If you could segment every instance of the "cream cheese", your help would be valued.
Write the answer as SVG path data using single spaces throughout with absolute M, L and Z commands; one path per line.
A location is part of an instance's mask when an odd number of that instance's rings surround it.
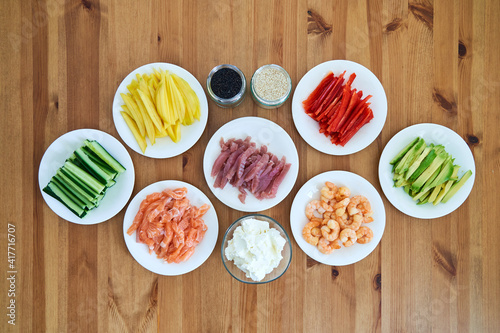
M 228 260 L 233 261 L 235 265 L 245 273 L 247 277 L 255 281 L 260 281 L 269 273 L 278 266 L 282 258 L 281 252 L 286 242 L 278 230 L 269 227 L 269 223 L 264 221 L 249 218 L 242 221 L 241 225 L 236 228 L 233 234 L 233 238 L 229 241 L 225 251 L 225 255 Z

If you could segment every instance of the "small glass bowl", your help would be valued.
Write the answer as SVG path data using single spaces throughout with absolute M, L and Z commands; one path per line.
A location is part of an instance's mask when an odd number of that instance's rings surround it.
M 237 106 L 244 100 L 246 89 L 246 80 L 245 76 L 241 70 L 237 67 L 233 65 L 227 64 L 222 64 L 213 68 L 208 75 L 206 85 L 208 93 L 212 100 L 219 106 L 223 108 L 233 108 Z M 233 70 L 238 73 L 241 79 L 242 83 L 241 89 L 236 95 L 232 97 L 227 99 L 217 96 L 213 91 L 211 85 L 211 81 L 214 74 L 218 71 L 224 68 L 229 68 Z
M 260 214 L 250 214 L 242 217 L 233 222 L 227 230 L 222 240 L 221 253 L 222 261 L 226 269 L 233 278 L 243 283 L 252 284 L 264 284 L 276 280 L 284 274 L 290 265 L 292 256 L 292 248 L 289 236 L 282 226 L 274 219 L 268 216 Z M 233 234 L 236 228 L 240 226 L 244 220 L 249 219 L 249 218 L 264 221 L 269 223 L 269 227 L 278 230 L 280 234 L 286 241 L 286 242 L 281 253 L 282 258 L 277 268 L 275 268 L 260 281 L 255 281 L 245 276 L 247 275 L 235 265 L 233 261 L 228 260 L 225 255 L 225 250 L 228 246 L 228 242 L 233 238 Z
M 283 105 L 288 99 L 291 93 L 292 89 L 292 82 L 290 77 L 288 73 L 285 69 L 278 65 L 274 64 L 270 64 L 262 66 L 256 70 L 251 79 L 250 86 L 251 93 L 254 100 L 259 106 L 266 109 L 270 109 L 277 108 Z M 269 68 L 277 70 L 284 74 L 285 77 L 288 84 L 287 91 L 284 95 L 277 99 L 273 100 L 266 99 L 258 95 L 255 87 L 256 79 L 261 72 Z

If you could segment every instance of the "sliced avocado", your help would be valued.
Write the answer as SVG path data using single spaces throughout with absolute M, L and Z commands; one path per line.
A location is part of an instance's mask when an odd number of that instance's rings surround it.
M 438 155 L 437 154 L 434 148 L 430 152 L 424 159 L 420 164 L 418 168 L 412 174 L 409 179 L 412 182 L 416 180 L 425 169 L 427 169 L 436 157 Z
M 420 154 L 410 166 L 405 174 L 405 180 L 409 180 L 411 175 L 415 172 L 427 155 L 431 152 L 432 148 L 432 146 L 428 146 L 424 148 L 424 149 Z
M 445 152 L 440 152 L 436 157 L 429 166 L 429 167 L 425 169 L 422 173 L 412 184 L 412 190 L 416 192 L 418 192 L 423 186 L 427 181 L 434 173 L 444 162 L 448 156 L 449 155 Z
M 457 174 L 458 176 L 458 171 L 460 167 L 459 165 L 454 165 L 453 170 L 452 176 L 450 178 L 446 183 L 442 185 L 442 188 L 439 193 L 435 200 L 433 200 L 433 205 L 436 205 L 440 203 L 451 187 L 455 182 L 458 179 Z
M 412 146 L 398 163 L 395 169 L 396 174 L 397 173 L 404 173 L 408 168 L 408 167 L 418 155 L 417 154 L 421 147 L 425 147 L 425 142 L 423 139 L 419 139 L 417 143 Z
M 444 186 L 444 184 L 440 184 L 432 188 L 432 190 L 430 196 L 428 198 L 428 202 L 434 202 L 440 192 Z
M 468 170 L 461 178 L 459 181 L 454 183 L 451 187 L 447 194 L 446 194 L 442 200 L 443 203 L 446 203 L 449 199 L 455 195 L 457 191 L 461 188 L 470 177 L 472 175 L 472 171 L 470 170 Z
M 424 188 L 427 186 L 430 188 L 433 188 L 444 183 L 449 180 L 453 172 L 453 161 L 451 160 L 451 156 L 449 156 L 445 162 L 444 161 L 443 166 L 439 173 L 432 181 L 429 185 L 425 185 L 424 184 Z
M 427 203 L 428 201 L 428 199 L 431 193 L 429 192 L 431 191 L 427 191 L 426 193 L 419 198 L 419 202 L 417 202 L 417 205 L 421 205 Z
M 404 148 L 389 162 L 392 165 L 396 164 L 412 147 L 420 138 L 418 137 L 413 140 Z

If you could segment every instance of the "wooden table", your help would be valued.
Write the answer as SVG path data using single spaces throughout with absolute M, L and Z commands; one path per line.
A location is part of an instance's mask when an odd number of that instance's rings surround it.
M 498 332 L 500 328 L 500 238 L 498 198 L 499 179 L 500 31 L 500 1 L 472 1 L 332 1 L 124 1 L 70 0 L 9 1 L 0 4 L 2 101 L 1 216 L 1 331 L 26 332 L 181 332 L 262 331 L 273 332 L 326 332 L 333 329 L 362 332 L 414 332 L 445 331 Z M 330 59 L 348 59 L 366 66 L 380 78 L 388 97 L 388 118 L 380 135 L 368 148 L 348 156 L 329 156 L 312 149 L 299 135 L 291 118 L 291 100 L 278 110 L 262 110 L 249 97 L 235 109 L 220 109 L 210 101 L 208 125 L 200 140 L 182 156 L 158 160 L 141 156 L 129 149 L 137 173 L 133 195 L 152 182 L 168 179 L 184 180 L 200 188 L 213 202 L 219 218 L 220 233 L 214 252 L 203 265 L 191 273 L 175 277 L 158 276 L 144 269 L 130 255 L 124 243 L 122 226 L 125 209 L 107 222 L 86 226 L 66 222 L 51 211 L 42 198 L 37 181 L 39 163 L 46 149 L 60 134 L 86 127 L 102 130 L 120 139 L 113 123 L 111 105 L 117 86 L 130 71 L 149 62 L 169 62 L 186 68 L 204 85 L 211 68 L 222 63 L 236 64 L 249 77 L 261 64 L 278 63 L 290 73 L 294 86 L 309 69 Z M 281 221 L 290 233 L 289 212 L 296 191 L 311 177 L 328 170 L 346 170 L 363 176 L 377 188 L 384 200 L 387 217 L 385 233 L 379 246 L 367 258 L 351 266 L 333 267 L 319 264 L 305 255 L 293 240 L 293 261 L 284 276 L 270 284 L 255 286 L 241 284 L 227 274 L 219 257 L 222 234 L 232 221 L 246 213 L 229 209 L 212 195 L 202 175 L 202 157 L 206 144 L 217 129 L 230 120 L 245 116 L 257 116 L 272 120 L 284 128 L 294 140 L 300 156 L 299 178 L 289 196 L 277 206 L 263 212 Z M 381 191 L 377 173 L 378 160 L 386 143 L 401 129 L 420 122 L 438 123 L 454 130 L 467 142 L 475 158 L 477 170 L 474 187 L 467 201 L 458 210 L 440 219 L 426 220 L 407 217 L 391 205 Z M 8 235 L 15 235 L 15 277 L 9 281 Z M 15 300 L 15 326 L 8 324 L 9 303 Z

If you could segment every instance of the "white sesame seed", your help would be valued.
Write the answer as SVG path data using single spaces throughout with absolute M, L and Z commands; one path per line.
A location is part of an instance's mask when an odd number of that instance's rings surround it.
M 269 67 L 265 68 L 257 74 L 254 80 L 254 88 L 257 95 L 263 99 L 270 101 L 274 101 L 278 100 L 287 95 L 290 88 L 286 75 L 280 69 Z

